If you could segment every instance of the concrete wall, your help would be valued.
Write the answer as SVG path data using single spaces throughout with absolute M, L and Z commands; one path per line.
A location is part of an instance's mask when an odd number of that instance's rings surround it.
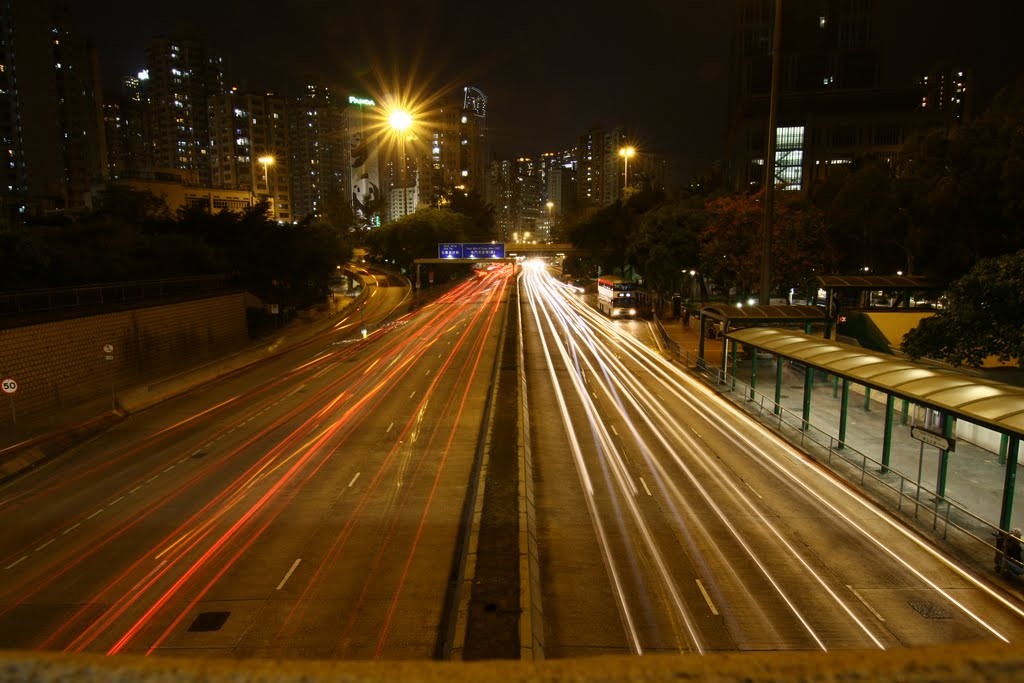
M 110 408 L 117 390 L 169 375 L 239 349 L 248 343 L 244 292 L 217 297 L 0 330 L 0 378 L 14 378 L 19 386 L 13 395 L 0 394 L 0 430 L 45 422 L 55 413 L 105 401 Z M 103 351 L 106 344 L 113 346 L 112 354 Z

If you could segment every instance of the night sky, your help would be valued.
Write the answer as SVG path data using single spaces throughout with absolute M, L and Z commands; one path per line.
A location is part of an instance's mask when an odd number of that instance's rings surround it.
M 476 85 L 489 97 L 488 125 L 494 151 L 501 158 L 567 149 L 591 125 L 624 125 L 636 138 L 638 147 L 672 158 L 679 178 L 686 178 L 724 157 L 727 105 L 728 63 L 736 0 L 636 0 L 614 3 L 520 0 L 506 3 L 454 1 L 340 2 L 336 0 L 215 0 L 141 3 L 137 0 L 66 0 L 78 29 L 99 48 L 107 87 L 144 66 L 143 45 L 154 35 L 191 35 L 215 47 L 228 59 L 230 82 L 252 90 L 271 89 L 285 95 L 307 72 L 355 89 L 409 91 L 425 97 L 453 86 Z M 889 64 L 882 78 L 889 82 L 909 79 L 941 58 L 978 62 L 985 96 L 1024 69 L 1023 52 L 1016 43 L 1024 13 L 1018 0 L 879 0 L 878 38 L 902 60 Z

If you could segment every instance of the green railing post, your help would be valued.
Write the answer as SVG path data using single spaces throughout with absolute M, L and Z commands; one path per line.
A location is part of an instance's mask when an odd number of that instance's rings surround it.
M 733 340 L 727 340 L 723 339 L 723 344 L 728 344 L 727 348 L 731 351 L 732 363 L 732 374 L 731 391 L 735 391 L 736 387 L 738 367 L 738 344 Z
M 865 386 L 864 403 L 864 412 L 870 412 L 870 394 L 871 390 L 869 386 Z
M 773 412 L 776 416 L 781 414 L 781 397 L 784 363 L 784 359 L 780 356 L 776 355 L 776 376 L 774 397 L 775 405 Z
M 886 401 L 882 450 L 882 463 L 881 472 L 884 474 L 889 471 L 889 467 L 891 455 L 894 397 L 888 393 Z
M 752 353 L 751 373 L 750 386 L 749 399 L 753 401 L 755 397 L 757 374 L 757 369 L 758 353 L 757 348 L 753 348 Z
M 909 401 L 903 398 L 901 408 L 901 424 L 906 426 L 909 422 Z
M 938 499 L 944 499 L 946 485 L 949 455 L 949 450 L 939 450 L 939 460 L 937 478 L 936 491 Z M 942 419 L 944 436 L 951 440 L 955 432 L 956 418 L 943 414 Z
M 839 389 L 839 379 L 838 375 L 832 375 L 833 383 L 833 398 L 838 397 Z
M 1009 438 L 1007 434 L 1003 433 L 1000 438 L 1000 445 L 999 456 L 998 461 L 1000 465 L 1004 465 L 1006 462 L 1007 450 Z
M 810 425 L 809 424 L 811 408 L 811 396 L 813 388 L 814 368 L 810 365 L 806 365 L 803 401 L 802 430 L 807 431 Z
M 1010 437 L 1007 453 L 1007 460 L 1005 472 L 1002 502 L 1000 517 L 1000 528 L 1006 531 L 1010 530 L 1012 526 L 1012 509 L 1020 438 L 1014 435 Z
M 849 398 L 849 380 L 843 377 L 842 384 L 839 430 L 838 441 L 838 450 L 845 449 L 846 428 L 848 408 Z

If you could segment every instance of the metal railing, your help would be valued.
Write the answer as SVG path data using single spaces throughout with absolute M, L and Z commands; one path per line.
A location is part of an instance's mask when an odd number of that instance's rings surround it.
M 678 362 L 691 369 L 708 384 L 717 389 L 785 439 L 813 457 L 845 480 L 873 494 L 879 501 L 912 518 L 964 553 L 966 557 L 979 562 L 990 562 L 1002 553 L 994 542 L 1006 532 L 959 504 L 922 485 L 917 479 L 852 448 L 834 436 L 820 429 L 738 378 L 685 350 L 666 333 L 660 321 L 656 320 L 656 326 L 667 349 Z
M 0 318 L 72 311 L 76 309 L 131 304 L 171 297 L 194 296 L 231 289 L 237 286 L 229 274 L 99 284 L 94 285 L 28 290 L 0 293 Z

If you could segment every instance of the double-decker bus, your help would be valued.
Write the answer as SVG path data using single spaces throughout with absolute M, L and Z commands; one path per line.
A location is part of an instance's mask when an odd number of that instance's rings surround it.
M 635 317 L 640 314 L 640 293 L 637 283 L 614 275 L 605 275 L 598 278 L 597 297 L 597 307 L 600 312 L 613 318 L 622 317 Z

